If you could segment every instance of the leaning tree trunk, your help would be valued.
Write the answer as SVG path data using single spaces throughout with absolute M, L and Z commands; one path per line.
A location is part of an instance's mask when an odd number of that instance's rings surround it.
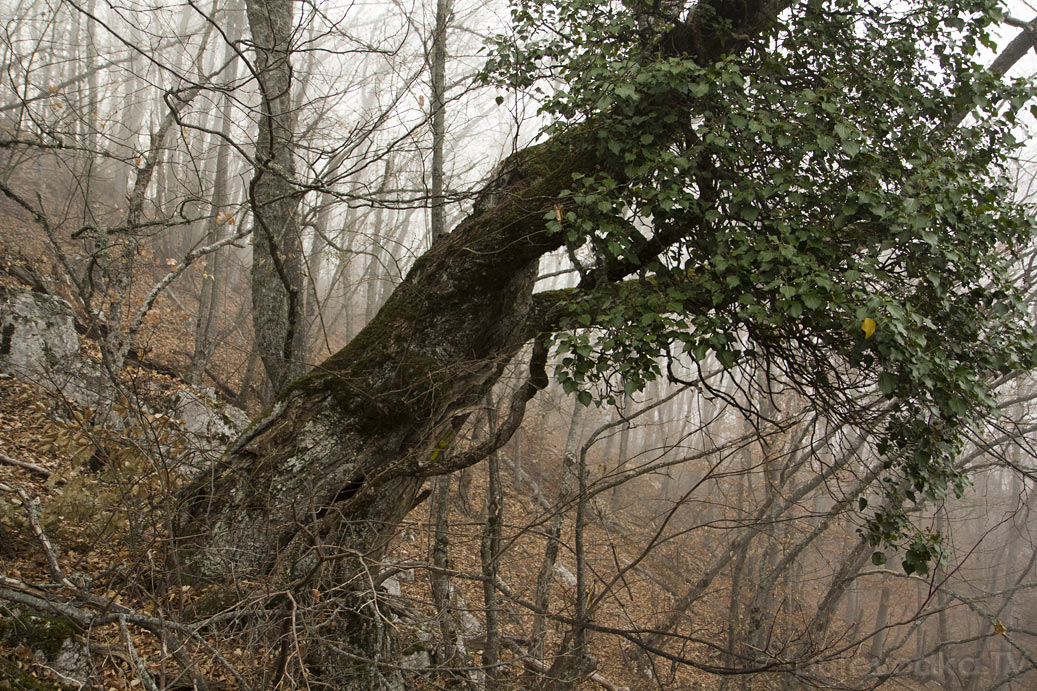
M 280 592 L 292 592 L 296 604 L 309 600 L 322 634 L 302 650 L 308 680 L 341 689 L 389 689 L 402 685 L 393 665 L 392 626 L 384 623 L 383 600 L 371 587 L 374 568 L 403 517 L 414 505 L 424 479 L 470 466 L 504 443 L 516 429 L 527 400 L 546 383 L 544 343 L 537 339 L 529 381 L 516 393 L 492 438 L 477 441 L 468 449 L 454 453 L 448 448 L 458 429 L 523 346 L 547 326 L 554 294 L 532 295 L 539 257 L 561 245 L 562 234 L 547 234 L 543 218 L 570 203 L 560 194 L 572 184 L 573 174 L 605 171 L 622 180 L 624 164 L 621 155 L 613 158 L 590 126 L 519 152 L 505 162 L 467 220 L 437 240 L 417 262 L 370 323 L 346 347 L 282 390 L 274 404 L 227 452 L 221 462 L 184 489 L 177 527 L 178 560 L 199 578 L 264 579 Z M 730 8 L 722 2 L 705 14 L 693 13 L 694 25 L 660 38 L 660 45 L 705 64 L 744 47 L 785 6 L 782 1 Z M 277 229 L 263 198 L 275 207 L 291 198 L 287 177 L 268 165 L 272 151 L 258 148 L 257 159 L 269 161 L 257 174 L 252 189 L 258 228 Z M 258 26 L 292 27 L 288 0 L 252 0 L 248 5 L 260 75 L 270 74 L 261 47 L 288 45 L 259 34 Z M 271 97 L 287 97 L 290 89 L 264 81 L 264 119 L 271 131 L 260 135 L 260 148 L 277 139 Z M 637 267 L 610 267 L 606 279 L 617 280 Z M 657 252 L 663 247 L 650 241 L 644 251 Z M 282 218 L 291 225 L 291 211 Z
M 524 175 L 538 182 L 523 189 L 517 184 L 503 203 L 473 217 L 436 243 L 417 263 L 370 324 L 342 350 L 286 389 L 269 411 L 229 451 L 221 463 L 187 487 L 178 531 L 182 557 L 199 576 L 266 575 L 306 593 L 333 584 L 340 599 L 371 603 L 360 594 L 367 589 L 367 575 L 405 514 L 411 509 L 424 479 L 470 464 L 511 435 L 534 388 L 524 385 L 494 438 L 462 454 L 451 455 L 447 448 L 460 424 L 495 382 L 505 366 L 538 330 L 532 290 L 539 256 L 558 242 L 541 231 L 544 198 L 570 178 L 572 168 L 562 163 L 554 174 L 537 176 L 529 168 L 557 160 L 549 145 L 521 157 Z M 386 629 L 377 627 L 378 617 L 357 606 L 343 606 L 335 648 L 363 652 L 366 657 L 391 657 Z M 321 659 L 311 665 L 339 688 L 392 688 L 391 671 L 374 676 L 370 666 L 347 656 L 335 660 Z M 536 386 L 546 385 L 543 348 L 538 355 Z

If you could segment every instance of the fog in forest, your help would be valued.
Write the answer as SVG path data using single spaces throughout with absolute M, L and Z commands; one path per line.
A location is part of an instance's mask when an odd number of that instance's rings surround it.
M 932 90 L 960 78 L 953 39 L 992 17 L 986 4 L 772 3 L 724 20 L 722 50 L 699 36 L 699 73 L 720 83 L 735 59 L 746 104 L 728 105 L 725 85 L 689 91 L 685 120 L 662 148 L 678 166 L 700 166 L 662 202 L 662 174 L 632 173 L 642 153 L 627 142 L 612 147 L 626 170 L 580 148 L 583 134 L 623 108 L 673 102 L 634 57 L 665 63 L 673 28 L 726 4 L 650 2 L 483 5 L 458 1 L 331 3 L 242 0 L 177 3 L 0 0 L 0 648 L 0 688 L 257 689 L 1028 689 L 1037 684 L 1037 389 L 1032 362 L 1011 352 L 997 370 L 993 334 L 1028 333 L 1037 302 L 1032 229 L 1005 230 L 1013 195 L 1028 219 L 1036 185 L 1029 103 L 966 95 L 946 108 L 932 141 L 989 124 L 1019 141 L 1009 154 L 943 152 L 981 183 L 1010 192 L 961 201 L 961 217 L 928 188 L 895 217 L 909 230 L 873 240 L 877 200 L 845 212 L 805 188 L 855 190 L 858 169 L 873 164 L 874 196 L 908 197 L 889 174 L 891 150 L 914 135 L 902 102 L 865 103 L 867 64 L 845 69 L 823 51 L 798 61 L 786 36 L 823 25 L 855 52 L 873 28 L 933 15 L 951 38 L 919 38 L 916 71 Z M 563 235 L 521 255 L 535 273 L 497 282 L 493 269 L 474 277 L 549 325 L 531 330 L 449 293 L 459 263 L 482 253 L 526 251 L 525 236 L 488 249 L 467 239 L 486 218 L 504 228 L 532 219 Z M 970 58 L 987 67 L 1016 40 L 1009 78 L 1032 78 L 1033 8 L 1008 6 Z M 801 248 L 775 229 L 797 214 L 829 253 L 794 284 Z M 725 111 L 766 107 L 769 78 L 777 91 L 815 95 L 735 130 Z M 406 307 L 423 285 L 445 284 L 442 313 L 475 315 L 466 329 Z M 743 265 L 734 239 L 766 236 L 748 262 L 789 261 L 787 284 Z M 903 154 L 902 171 L 947 170 L 948 188 L 966 175 L 929 152 Z M 831 264 L 842 255 L 862 258 L 854 290 L 825 287 Z M 932 323 L 935 296 L 977 305 L 966 323 Z M 785 148 L 798 147 L 808 103 L 827 134 L 809 134 L 811 150 L 782 165 Z M 579 47 L 519 59 L 531 36 L 556 36 Z M 540 193 L 562 137 L 572 176 Z M 660 140 L 652 110 L 632 127 L 647 148 Z M 804 191 L 762 184 L 782 166 Z M 696 231 L 686 194 L 712 210 Z M 717 288 L 684 289 L 716 266 Z M 627 71 L 593 70 L 597 53 Z M 723 167 L 742 150 L 749 173 Z M 933 200 L 925 222 L 905 216 Z M 931 253 L 942 265 L 914 271 Z

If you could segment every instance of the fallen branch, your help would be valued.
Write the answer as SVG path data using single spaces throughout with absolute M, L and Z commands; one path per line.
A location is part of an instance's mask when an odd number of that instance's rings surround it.
M 119 627 L 124 639 L 129 657 L 138 674 L 140 680 L 148 691 L 160 691 L 143 663 L 138 656 L 126 623 L 125 615 L 119 618 Z
M 31 498 L 21 487 L 14 489 L 20 500 L 25 511 L 31 529 L 36 537 L 47 560 L 48 568 L 52 577 L 56 579 L 60 584 L 74 591 L 78 589 L 76 585 L 66 578 L 62 572 L 52 545 L 40 523 L 40 507 L 38 498 Z
M 48 478 L 52 475 L 51 471 L 41 466 L 28 462 L 19 460 L 11 457 L 3 453 L 0 453 L 0 462 L 9 465 L 23 469 L 40 476 L 44 478 Z
M 209 687 L 207 682 L 194 663 L 182 654 L 183 644 L 175 634 L 179 634 L 200 644 L 225 669 L 233 676 L 243 691 L 251 691 L 251 687 L 234 666 L 229 663 L 195 628 L 167 619 L 138 613 L 108 597 L 97 596 L 72 581 L 62 572 L 54 548 L 39 522 L 39 503 L 20 488 L 12 488 L 0 482 L 0 490 L 17 494 L 26 512 L 31 529 L 38 540 L 46 558 L 51 575 L 60 585 L 73 593 L 72 601 L 60 598 L 48 591 L 52 586 L 40 587 L 0 574 L 0 600 L 20 604 L 37 613 L 61 615 L 81 629 L 86 630 L 116 622 L 125 637 L 131 663 L 138 671 L 146 689 L 158 691 L 154 681 L 147 673 L 144 665 L 137 655 L 126 629 L 127 622 L 148 631 L 165 641 L 170 639 L 174 644 L 174 658 L 193 677 L 195 688 L 204 691 Z M 79 607 L 80 603 L 96 608 L 98 613 Z

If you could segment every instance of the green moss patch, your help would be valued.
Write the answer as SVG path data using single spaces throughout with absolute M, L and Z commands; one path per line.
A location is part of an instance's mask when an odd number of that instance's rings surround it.
M 60 651 L 65 641 L 77 635 L 78 631 L 74 625 L 63 617 L 42 616 L 33 614 L 21 614 L 0 619 L 0 641 L 7 645 L 26 647 L 42 653 L 48 658 L 55 657 Z
M 0 618 L 0 644 L 6 647 L 25 649 L 41 654 L 45 659 L 50 660 L 58 657 L 64 644 L 78 635 L 78 630 L 71 622 L 63 617 L 44 616 L 25 613 Z M 0 689 L 28 689 L 32 691 L 62 691 L 76 687 L 38 678 L 32 674 L 32 665 L 20 664 L 0 654 Z

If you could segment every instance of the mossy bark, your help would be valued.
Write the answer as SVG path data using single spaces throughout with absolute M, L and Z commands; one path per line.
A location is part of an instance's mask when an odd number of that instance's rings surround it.
M 220 463 L 185 489 L 177 533 L 179 561 L 203 579 L 262 578 L 283 592 L 322 593 L 320 603 L 335 599 L 338 621 L 324 620 L 325 639 L 306 655 L 313 670 L 335 688 L 377 689 L 398 686 L 399 674 L 392 671 L 393 644 L 380 614 L 370 609 L 377 596 L 370 582 L 387 542 L 411 507 L 425 478 L 451 470 L 449 444 L 456 429 L 497 380 L 507 364 L 543 326 L 532 294 L 539 258 L 562 245 L 560 234 L 547 234 L 544 219 L 553 216 L 576 172 L 588 175 L 604 170 L 622 178 L 623 159 L 611 160 L 589 125 L 514 154 L 478 199 L 473 214 L 450 233 L 440 237 L 418 261 L 376 316 L 346 347 L 285 388 L 272 408 L 231 448 Z M 706 61 L 721 54 L 701 56 L 704 29 L 696 26 L 695 45 L 668 37 L 666 47 Z M 761 15 L 771 17 L 785 5 L 780 1 L 772 5 L 754 4 L 754 15 L 735 24 L 757 30 Z
M 58 655 L 65 643 L 79 634 L 77 628 L 65 618 L 58 616 L 42 616 L 34 614 L 25 614 L 6 618 L 0 618 L 0 640 L 6 644 L 24 646 L 41 653 L 48 658 Z
M 560 155 L 557 144 L 525 152 L 503 168 L 509 177 L 501 202 L 467 220 L 423 255 L 374 319 L 346 347 L 288 386 L 277 401 L 212 470 L 187 487 L 179 537 L 182 545 L 195 548 L 189 559 L 201 576 L 274 573 L 312 549 L 315 535 L 325 533 L 340 516 L 352 534 L 359 524 L 395 526 L 406 512 L 423 478 L 434 474 L 456 424 L 496 381 L 504 367 L 536 332 L 539 325 L 531 317 L 533 284 L 539 256 L 559 246 L 560 238 L 545 233 L 542 218 L 575 168 L 575 158 Z M 546 157 L 559 162 L 556 169 L 545 175 Z M 364 538 L 358 543 L 366 554 L 373 547 Z M 333 544 L 346 544 L 328 534 Z
M 505 366 L 538 331 L 538 321 L 532 317 L 532 293 L 539 256 L 557 247 L 561 239 L 544 233 L 543 218 L 574 169 L 576 158 L 558 153 L 558 143 L 523 153 L 502 169 L 509 178 L 497 188 L 501 201 L 468 219 L 421 257 L 372 322 L 343 349 L 288 386 L 267 413 L 229 450 L 222 461 L 184 490 L 178 533 L 178 558 L 196 577 L 219 580 L 262 577 L 304 592 L 334 588 L 335 597 L 348 601 L 353 592 L 352 621 L 337 630 L 350 631 L 354 653 L 368 661 L 384 658 L 392 646 L 376 619 L 366 615 L 370 574 L 401 520 L 412 507 L 425 478 L 440 473 L 455 429 L 498 379 Z M 371 688 L 372 669 L 330 649 L 314 651 L 315 666 L 339 688 L 348 688 L 341 675 L 346 667 L 366 670 L 355 688 Z M 387 668 L 378 673 L 390 689 L 393 676 Z M 543 174 L 549 160 L 557 162 L 556 170 Z

